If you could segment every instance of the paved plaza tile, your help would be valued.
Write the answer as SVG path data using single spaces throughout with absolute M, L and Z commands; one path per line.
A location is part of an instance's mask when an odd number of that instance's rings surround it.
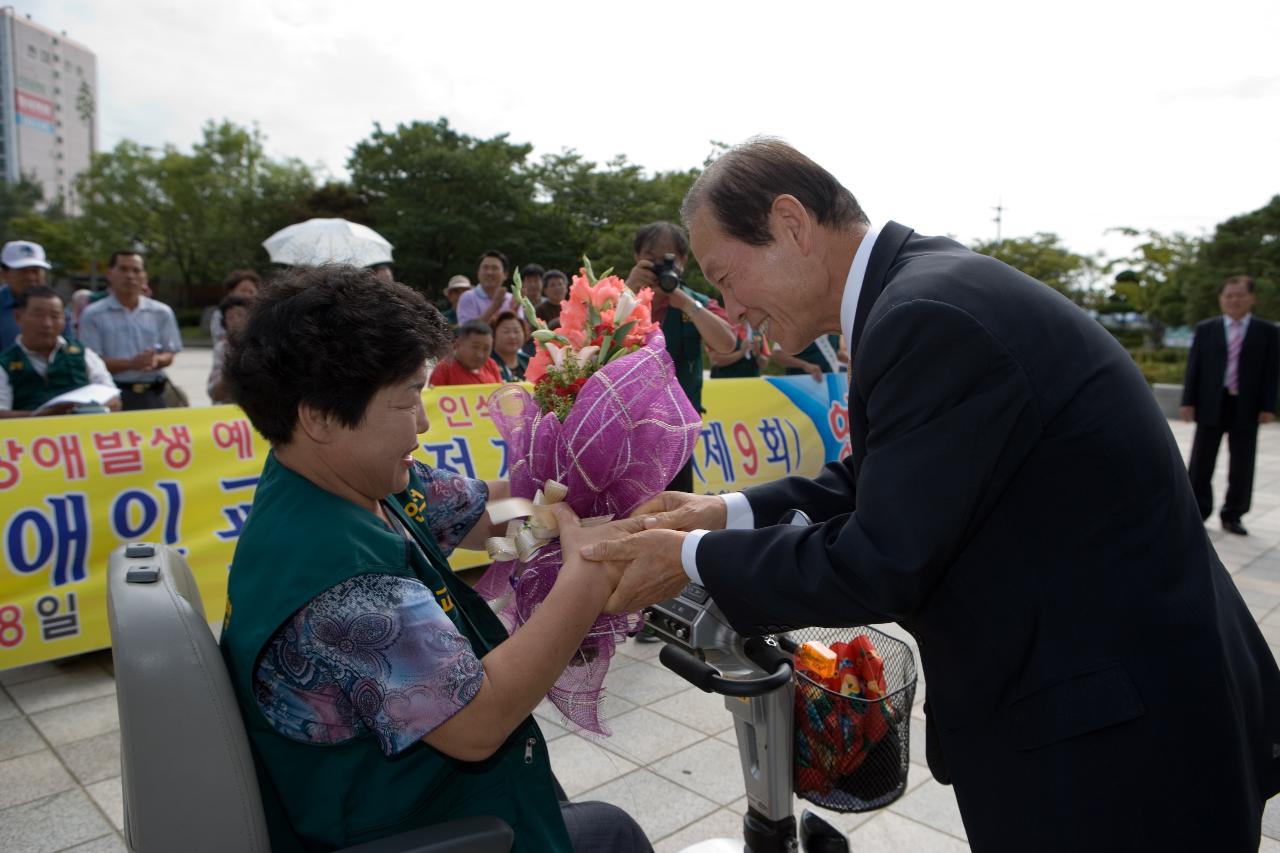
M 635 816 L 660 853 L 675 853 L 696 842 L 717 837 L 739 838 L 746 801 L 732 724 L 723 698 L 694 689 L 663 668 L 657 660 L 661 645 L 624 643 L 606 681 L 605 712 L 615 736 L 604 739 L 573 732 L 554 707 L 544 701 L 535 712 L 548 740 L 553 768 L 571 797 L 612 802 Z M 0 671 L 0 853 L 117 853 L 124 850 L 118 723 L 109 653 L 97 653 L 63 661 Z M 924 764 L 922 705 L 926 688 L 921 679 L 912 713 L 908 787 L 903 796 L 887 808 L 867 814 L 838 814 L 810 807 L 849 836 L 856 853 L 949 853 L 969 850 L 952 789 L 933 780 Z M 1242 538 L 1223 533 L 1214 519 L 1207 526 L 1208 534 L 1276 655 L 1280 656 L 1280 425 L 1260 430 L 1255 508 L 1244 520 L 1252 535 Z M 1262 852 L 1280 853 L 1280 797 L 1264 815 Z M 1193 431 L 1188 424 L 1170 423 L 1185 455 Z M 1226 457 L 1218 465 L 1215 488 L 1222 494 Z M 881 626 L 887 633 L 913 643 L 897 626 Z

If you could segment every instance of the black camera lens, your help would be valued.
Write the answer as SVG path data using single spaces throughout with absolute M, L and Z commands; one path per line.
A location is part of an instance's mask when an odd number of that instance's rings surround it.
M 680 275 L 675 267 L 675 254 L 667 254 L 662 261 L 653 265 L 653 270 L 658 280 L 659 286 L 666 293 L 674 292 L 681 283 Z

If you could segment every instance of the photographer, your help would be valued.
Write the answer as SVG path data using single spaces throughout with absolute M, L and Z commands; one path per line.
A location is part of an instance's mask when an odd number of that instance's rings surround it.
M 666 222 L 655 222 L 640 228 L 635 235 L 633 250 L 636 262 L 627 279 L 627 286 L 637 293 L 648 287 L 653 291 L 652 314 L 654 321 L 660 324 L 668 352 L 672 357 L 678 382 L 692 404 L 699 412 L 703 412 L 701 393 L 703 381 L 703 345 L 715 353 L 732 353 L 737 345 L 736 335 L 720 305 L 688 287 L 682 279 L 690 248 L 687 233 L 679 226 Z M 689 462 L 676 476 L 668 488 L 674 491 L 693 492 L 692 466 Z

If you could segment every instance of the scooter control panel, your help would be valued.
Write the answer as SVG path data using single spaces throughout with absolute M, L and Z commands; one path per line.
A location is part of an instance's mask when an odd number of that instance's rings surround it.
M 645 609 L 646 622 L 660 638 L 696 654 L 713 649 L 721 649 L 733 645 L 736 636 L 728 626 L 706 589 L 690 582 L 677 597 L 653 605 Z

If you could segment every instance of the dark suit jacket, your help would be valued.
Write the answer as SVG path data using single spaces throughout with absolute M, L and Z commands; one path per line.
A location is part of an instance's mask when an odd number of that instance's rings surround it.
M 1280 337 L 1274 324 L 1256 316 L 1251 317 L 1244 339 L 1238 367 L 1238 397 L 1236 403 L 1236 423 L 1222 424 L 1221 404 L 1227 360 L 1227 340 L 1225 324 L 1221 315 L 1203 321 L 1196 326 L 1185 375 L 1182 405 L 1196 407 L 1195 419 L 1198 424 L 1228 428 L 1257 427 L 1257 415 L 1263 411 L 1276 412 L 1278 381 L 1280 377 Z
M 846 626 L 897 621 L 917 638 L 926 679 L 929 762 L 936 777 L 952 781 L 974 850 L 1189 849 L 1256 849 L 1263 800 L 1278 789 L 1271 745 L 1280 741 L 1280 675 L 1265 641 L 1205 534 L 1178 447 L 1134 361 L 1105 330 L 1052 289 L 948 239 L 924 237 L 889 222 L 873 248 L 856 315 L 849 405 L 853 453 L 812 480 L 794 477 L 746 491 L 758 525 L 771 525 L 789 508 L 804 509 L 816 525 L 708 533 L 696 553 L 702 579 L 735 628 L 748 635 L 807 625 Z

